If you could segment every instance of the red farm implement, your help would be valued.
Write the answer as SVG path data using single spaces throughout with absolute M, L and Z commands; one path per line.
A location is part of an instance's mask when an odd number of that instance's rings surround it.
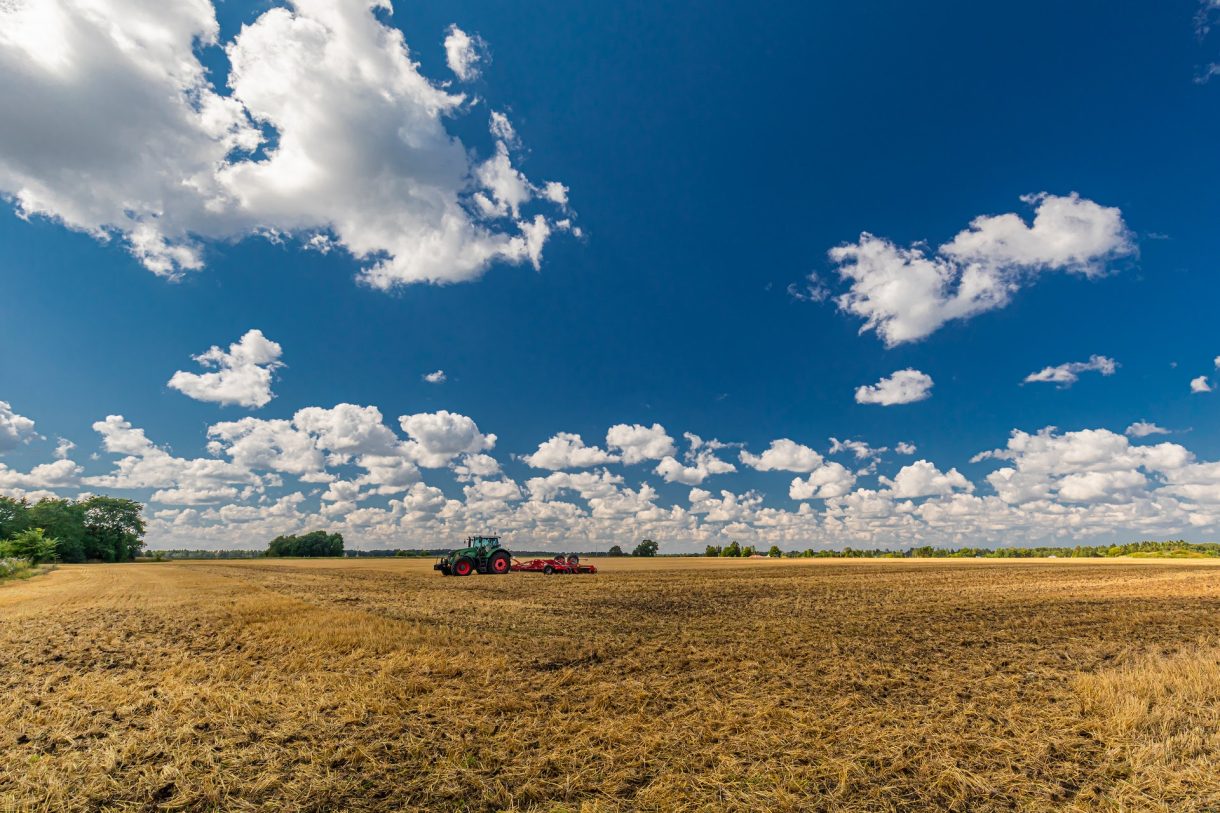
M 517 572 L 538 572 L 546 575 L 565 574 L 595 574 L 597 570 L 596 566 L 580 563 L 579 556 L 575 554 L 567 555 L 559 554 L 552 558 L 546 559 L 537 558 L 523 562 L 514 559 L 510 569 Z

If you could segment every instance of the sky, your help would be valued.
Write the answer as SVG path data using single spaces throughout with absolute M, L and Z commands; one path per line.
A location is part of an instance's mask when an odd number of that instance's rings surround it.
M 1220 8 L 1190 0 L 1140 4 L 1027 2 L 1019 9 L 976 3 L 406 3 L 335 0 L 152 3 L 139 0 L 15 0 L 0 12 L 0 372 L 0 494 L 34 499 L 108 493 L 146 502 L 150 548 L 262 548 L 273 536 L 324 527 L 357 548 L 451 547 L 469 534 L 500 533 L 517 549 L 589 550 L 653 538 L 674 554 L 732 541 L 781 549 L 1105 543 L 1152 538 L 1216 539 L 1220 528 L 1220 330 L 1216 329 L 1220 100 Z

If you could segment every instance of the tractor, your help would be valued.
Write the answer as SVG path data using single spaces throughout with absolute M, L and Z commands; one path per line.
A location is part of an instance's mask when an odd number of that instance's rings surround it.
M 468 576 L 475 572 L 482 574 L 507 574 L 511 571 L 512 558 L 510 553 L 502 547 L 498 536 L 471 536 L 466 541 L 466 547 L 451 552 L 437 561 L 433 568 L 446 576 Z

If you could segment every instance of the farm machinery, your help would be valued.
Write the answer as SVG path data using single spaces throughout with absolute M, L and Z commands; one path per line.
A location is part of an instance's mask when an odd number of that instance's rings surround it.
M 501 544 L 499 536 L 471 536 L 466 541 L 466 547 L 451 552 L 438 560 L 433 569 L 446 576 L 467 576 L 474 573 L 502 575 L 511 572 L 538 572 L 546 575 L 563 574 L 588 574 L 597 572 L 596 566 L 581 564 L 577 554 L 566 555 L 560 554 L 548 559 L 537 558 L 526 562 L 518 562 Z
M 594 565 L 581 564 L 577 554 L 559 554 L 549 559 L 538 558 L 525 562 L 519 562 L 515 560 L 512 564 L 511 569 L 518 572 L 539 572 L 545 575 L 564 574 L 589 574 L 598 572 Z

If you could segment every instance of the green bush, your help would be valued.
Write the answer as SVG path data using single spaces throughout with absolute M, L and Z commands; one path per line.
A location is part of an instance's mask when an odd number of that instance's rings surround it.
M 28 561 L 32 566 L 54 560 L 57 554 L 58 540 L 46 536 L 42 528 L 33 528 L 20 532 L 6 542 L 6 552 L 9 556 Z

